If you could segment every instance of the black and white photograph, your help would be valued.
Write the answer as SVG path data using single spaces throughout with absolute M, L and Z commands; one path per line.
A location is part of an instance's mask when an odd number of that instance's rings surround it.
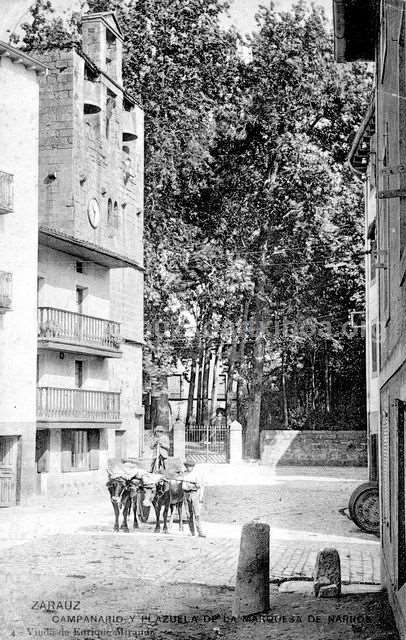
M 406 0 L 0 0 L 0 640 L 406 640 Z

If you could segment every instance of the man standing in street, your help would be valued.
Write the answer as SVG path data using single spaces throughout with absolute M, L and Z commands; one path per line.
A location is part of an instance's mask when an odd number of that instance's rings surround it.
M 169 437 L 164 427 L 157 425 L 154 432 L 154 439 L 150 447 L 153 449 L 153 459 L 151 467 L 151 473 L 158 472 L 166 469 L 166 461 L 169 455 L 170 443 Z
M 204 480 L 202 474 L 195 466 L 195 462 L 190 458 L 186 458 L 184 465 L 185 467 L 185 472 L 183 476 L 183 481 L 182 485 L 189 514 L 189 524 L 192 535 L 195 535 L 195 524 L 199 537 L 206 537 L 203 531 L 200 519 L 200 506 L 203 502 L 204 496 Z

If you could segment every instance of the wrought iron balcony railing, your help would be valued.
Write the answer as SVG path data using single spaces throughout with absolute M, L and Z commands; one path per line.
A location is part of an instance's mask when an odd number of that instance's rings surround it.
M 89 316 L 49 307 L 38 307 L 38 337 L 40 341 L 64 343 L 86 346 L 93 349 L 110 350 L 116 352 L 120 352 L 120 324 L 116 322 L 95 317 Z
M 49 387 L 37 387 L 37 420 L 69 422 L 120 422 L 120 393 L 78 389 L 72 389 Z
M 0 271 L 0 314 L 11 309 L 12 301 L 12 273 Z
M 12 212 L 14 207 L 14 175 L 1 171 L 0 172 L 0 214 L 4 214 Z

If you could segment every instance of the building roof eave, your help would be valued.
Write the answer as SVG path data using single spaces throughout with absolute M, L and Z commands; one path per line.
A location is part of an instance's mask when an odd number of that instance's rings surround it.
M 61 231 L 44 225 L 40 225 L 39 232 L 39 244 L 61 251 L 79 258 L 84 261 L 93 262 L 109 268 L 132 268 L 144 273 L 144 268 L 135 260 L 127 256 L 124 256 L 115 252 L 82 239 L 77 238 Z
M 10 58 L 14 63 L 21 64 L 26 68 L 40 74 L 46 74 L 48 70 L 47 66 L 35 58 L 28 54 L 17 49 L 2 41 L 0 41 L 0 57 L 4 56 Z

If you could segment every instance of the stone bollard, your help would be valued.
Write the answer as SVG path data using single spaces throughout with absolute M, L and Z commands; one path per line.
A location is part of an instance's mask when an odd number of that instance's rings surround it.
M 316 597 L 339 597 L 341 594 L 341 574 L 340 559 L 338 551 L 333 548 L 326 548 L 318 552 L 314 573 L 314 581 L 313 586 Z
M 179 417 L 175 421 L 173 427 L 173 453 L 174 457 L 184 460 L 185 456 L 185 425 Z
M 230 439 L 229 454 L 229 463 L 237 463 L 242 461 L 242 426 L 237 420 L 233 420 L 230 424 L 230 430 L 229 435 Z
M 235 591 L 232 609 L 232 616 L 236 618 L 246 615 L 260 613 L 269 609 L 269 544 L 270 528 L 268 524 L 257 522 L 249 522 L 242 527 Z

